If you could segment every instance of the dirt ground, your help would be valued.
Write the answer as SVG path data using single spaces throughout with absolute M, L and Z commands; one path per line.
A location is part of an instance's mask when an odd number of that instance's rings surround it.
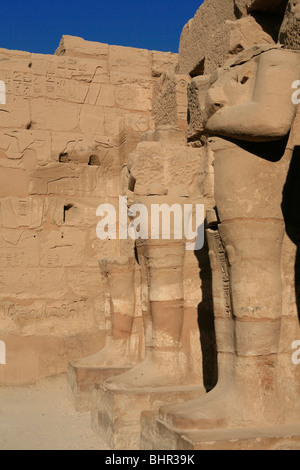
M 90 413 L 81 413 L 75 412 L 68 394 L 66 376 L 63 375 L 41 380 L 34 385 L 17 387 L 0 387 L 0 450 L 106 450 L 107 448 L 97 435 L 92 432 L 90 425 Z

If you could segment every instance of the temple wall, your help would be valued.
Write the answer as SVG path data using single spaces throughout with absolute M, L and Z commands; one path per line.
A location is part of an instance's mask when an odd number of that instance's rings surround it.
M 0 82 L 6 85 L 1 88 L 0 127 L 0 338 L 6 345 L 6 365 L 0 365 L 0 384 L 27 383 L 41 377 L 63 372 L 70 360 L 98 351 L 104 344 L 107 329 L 101 278 L 98 260 L 103 257 L 121 255 L 119 240 L 100 241 L 96 235 L 96 208 L 103 202 L 118 204 L 118 196 L 122 194 L 122 169 L 126 163 L 128 154 L 136 147 L 142 133 L 153 128 L 152 109 L 153 86 L 158 78 L 177 58 L 176 54 L 149 51 L 89 42 L 81 39 L 64 36 L 55 55 L 44 55 L 0 49 Z

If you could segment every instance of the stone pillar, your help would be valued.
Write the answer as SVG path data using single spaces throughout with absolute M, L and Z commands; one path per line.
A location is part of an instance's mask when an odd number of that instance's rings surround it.
M 166 232 L 160 227 L 158 239 L 149 237 L 136 240 L 137 256 L 144 272 L 143 276 L 148 281 L 148 290 L 143 292 L 148 296 L 148 300 L 144 299 L 146 348 L 144 361 L 125 373 L 108 379 L 95 390 L 94 399 L 93 428 L 111 448 L 118 449 L 130 448 L 138 449 L 140 445 L 140 425 L 141 413 L 146 410 L 158 410 L 160 405 L 193 398 L 204 393 L 203 384 L 196 385 L 189 383 L 189 372 L 186 353 L 182 349 L 182 334 L 184 318 L 183 272 L 186 246 L 183 234 L 179 240 L 174 237 L 174 225 L 172 221 L 169 239 L 166 239 Z M 143 205 L 149 229 L 153 223 L 152 207 L 156 205 L 170 207 L 176 204 L 181 211 L 180 221 L 182 225 L 182 206 L 186 199 L 174 196 L 167 196 L 167 191 L 162 184 L 153 184 L 149 186 L 148 195 L 137 200 L 135 204 Z
M 135 305 L 134 278 L 135 260 L 132 258 L 121 257 L 119 258 L 105 258 L 100 260 L 99 263 L 104 283 L 108 289 L 106 301 L 109 301 L 110 321 L 110 330 L 107 336 L 106 346 L 99 352 L 90 356 L 72 362 L 68 368 L 68 381 L 74 397 L 77 409 L 90 409 L 92 405 L 92 391 L 95 384 L 100 384 L 109 377 L 119 374 L 130 369 L 137 360 L 136 352 L 132 351 L 130 342 L 134 317 Z

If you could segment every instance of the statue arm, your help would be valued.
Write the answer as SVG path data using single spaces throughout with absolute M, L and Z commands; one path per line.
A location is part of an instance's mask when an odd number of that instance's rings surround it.
M 252 100 L 245 103 L 230 106 L 225 106 L 215 113 L 207 122 L 206 129 L 210 134 L 221 135 L 228 137 L 246 140 L 262 141 L 275 140 L 285 136 L 289 131 L 296 112 L 296 106 L 292 101 L 292 95 L 294 91 L 292 88 L 292 83 L 299 78 L 300 66 L 299 55 L 290 51 L 281 49 L 277 49 L 261 54 L 259 60 L 254 90 Z

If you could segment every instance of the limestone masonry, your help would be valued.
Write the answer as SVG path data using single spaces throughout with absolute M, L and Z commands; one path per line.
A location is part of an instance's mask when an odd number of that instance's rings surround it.
M 300 0 L 206 0 L 182 31 L 178 54 L 113 46 L 64 35 L 54 56 L 0 49 L 0 386 L 28 384 L 42 378 L 65 372 L 76 410 L 90 411 L 92 428 L 112 450 L 300 449 L 300 209 L 300 115 L 298 110 L 300 81 Z M 130 209 L 141 203 L 150 213 L 152 205 L 205 205 L 205 244 L 200 251 L 187 251 L 185 238 L 134 239 L 98 239 L 96 209 L 104 203 L 119 208 L 120 196 L 128 198 L 128 225 L 134 219 Z M 116 229 L 122 225 L 117 216 Z

